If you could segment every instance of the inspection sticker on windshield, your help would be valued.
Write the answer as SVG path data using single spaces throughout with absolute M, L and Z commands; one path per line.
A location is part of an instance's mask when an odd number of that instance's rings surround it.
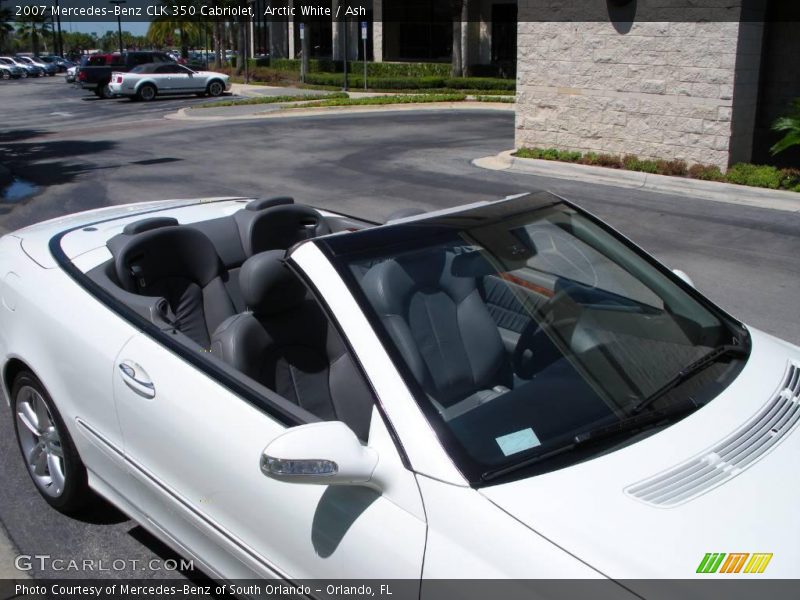
M 541 443 L 531 427 L 519 431 L 495 438 L 504 456 L 509 456 L 513 454 L 539 446 Z

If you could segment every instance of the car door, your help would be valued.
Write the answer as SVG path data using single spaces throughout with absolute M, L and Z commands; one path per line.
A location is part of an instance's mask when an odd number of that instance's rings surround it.
M 289 579 L 380 578 L 420 580 L 426 529 L 422 502 L 414 474 L 403 467 L 399 453 L 377 412 L 374 408 L 368 444 L 378 451 L 387 483 L 380 492 L 364 487 L 285 483 L 266 477 L 259 468 L 264 447 L 288 429 L 277 418 L 240 397 L 189 362 L 142 333 L 129 341 L 119 354 L 115 371 L 115 397 L 125 442 L 125 454 L 138 485 L 137 502 L 148 515 L 149 525 L 183 547 L 185 553 L 210 568 L 211 575 L 232 579 L 260 577 Z
M 175 72 L 176 82 L 179 86 L 179 90 L 186 92 L 196 92 L 204 90 L 202 78 L 198 76 L 195 72 L 181 65 L 175 65 Z
M 157 67 L 154 72 L 157 86 L 160 92 L 169 93 L 175 92 L 179 82 L 175 73 L 175 65 L 164 64 Z

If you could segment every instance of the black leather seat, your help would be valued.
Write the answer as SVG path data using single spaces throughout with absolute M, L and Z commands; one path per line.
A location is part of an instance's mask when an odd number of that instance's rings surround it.
M 108 242 L 114 256 L 114 268 L 118 282 L 126 291 L 145 296 L 164 297 L 168 305 L 167 319 L 180 331 L 205 348 L 210 347 L 210 334 L 227 318 L 235 312 L 232 302 L 222 282 L 220 261 L 213 244 L 207 236 L 192 228 L 164 223 L 156 223 L 154 219 L 148 226 L 129 231 Z
M 271 199 L 273 203 L 254 201 L 243 210 L 234 213 L 233 218 L 238 228 L 245 255 L 249 257 L 265 251 L 277 249 L 286 250 L 299 242 L 329 233 L 330 228 L 320 213 L 311 207 L 286 202 L 289 198 L 277 198 L 284 202 L 274 203 L 276 199 Z
M 304 285 L 283 263 L 284 250 L 259 253 L 245 261 L 238 276 L 241 292 L 250 311 L 229 318 L 213 333 L 211 352 L 239 371 L 324 420 L 342 420 L 362 439 L 367 440 L 373 403 L 373 398 L 338 334 L 314 299 L 310 297 Z
M 453 275 L 454 252 L 442 251 L 437 254 L 425 252 L 385 261 L 371 268 L 361 281 L 364 291 L 402 354 L 416 379 L 446 418 L 452 418 L 507 391 L 514 384 L 509 360 L 497 327 L 480 295 L 475 277 Z

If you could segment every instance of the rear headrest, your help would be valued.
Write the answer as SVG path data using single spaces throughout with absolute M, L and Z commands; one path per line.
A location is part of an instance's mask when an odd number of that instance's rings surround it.
M 284 196 L 277 196 L 275 197 L 261 198 L 250 201 L 245 207 L 246 210 L 254 211 L 258 211 L 275 206 L 282 205 L 294 204 L 294 200 L 292 197 Z
M 147 218 L 127 224 L 123 230 L 123 234 L 132 235 L 162 227 L 179 225 L 178 220 L 172 217 L 150 217 L 152 218 Z
M 139 293 L 157 281 L 174 277 L 192 281 L 203 287 L 219 274 L 219 259 L 213 244 L 206 235 L 194 229 L 177 225 L 161 227 L 136 234 L 115 249 L 115 272 L 121 284 L 126 290 Z
M 286 250 L 301 241 L 329 233 L 330 229 L 327 223 L 318 211 L 304 205 L 284 204 L 270 207 L 261 211 L 241 210 L 233 214 L 238 227 L 246 255 L 250 256 L 274 249 Z
M 302 282 L 289 270 L 283 259 L 285 252 L 281 250 L 273 250 L 258 254 L 247 259 L 242 266 L 239 276 L 239 280 L 242 296 L 247 306 L 256 315 L 272 315 L 283 312 L 297 306 L 306 297 L 306 289 Z

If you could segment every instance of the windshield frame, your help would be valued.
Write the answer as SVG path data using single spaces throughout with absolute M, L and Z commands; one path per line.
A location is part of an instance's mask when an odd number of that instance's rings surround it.
M 452 232 L 516 219 L 561 205 L 566 206 L 602 230 L 635 254 L 714 316 L 744 347 L 745 353 L 735 374 L 726 383 L 726 387 L 735 380 L 749 357 L 751 346 L 750 334 L 743 323 L 712 302 L 661 262 L 609 225 L 567 199 L 548 192 L 536 192 L 501 201 L 469 206 L 461 210 L 436 212 L 420 218 L 413 217 L 365 230 L 328 236 L 314 241 L 344 281 L 393 362 L 427 421 L 436 433 L 442 447 L 472 487 L 477 488 L 502 483 L 569 466 L 604 453 L 604 449 L 628 446 L 647 436 L 633 433 L 622 440 L 612 437 L 590 448 L 576 448 L 570 457 L 537 463 L 535 467 L 520 470 L 508 476 L 487 481 L 483 477 L 487 467 L 479 463 L 468 453 L 431 402 L 425 401 L 426 393 L 408 365 L 349 267 L 350 262 L 360 255 L 390 252 L 393 247 L 402 247 L 425 236 L 425 243 L 419 243 L 420 247 L 432 246 L 439 237 L 451 236 Z M 651 432 L 661 429 L 654 423 Z M 523 462 L 528 456 L 521 456 L 519 462 Z M 712 398 L 720 395 L 718 390 Z M 667 424 L 677 422 L 677 418 Z

